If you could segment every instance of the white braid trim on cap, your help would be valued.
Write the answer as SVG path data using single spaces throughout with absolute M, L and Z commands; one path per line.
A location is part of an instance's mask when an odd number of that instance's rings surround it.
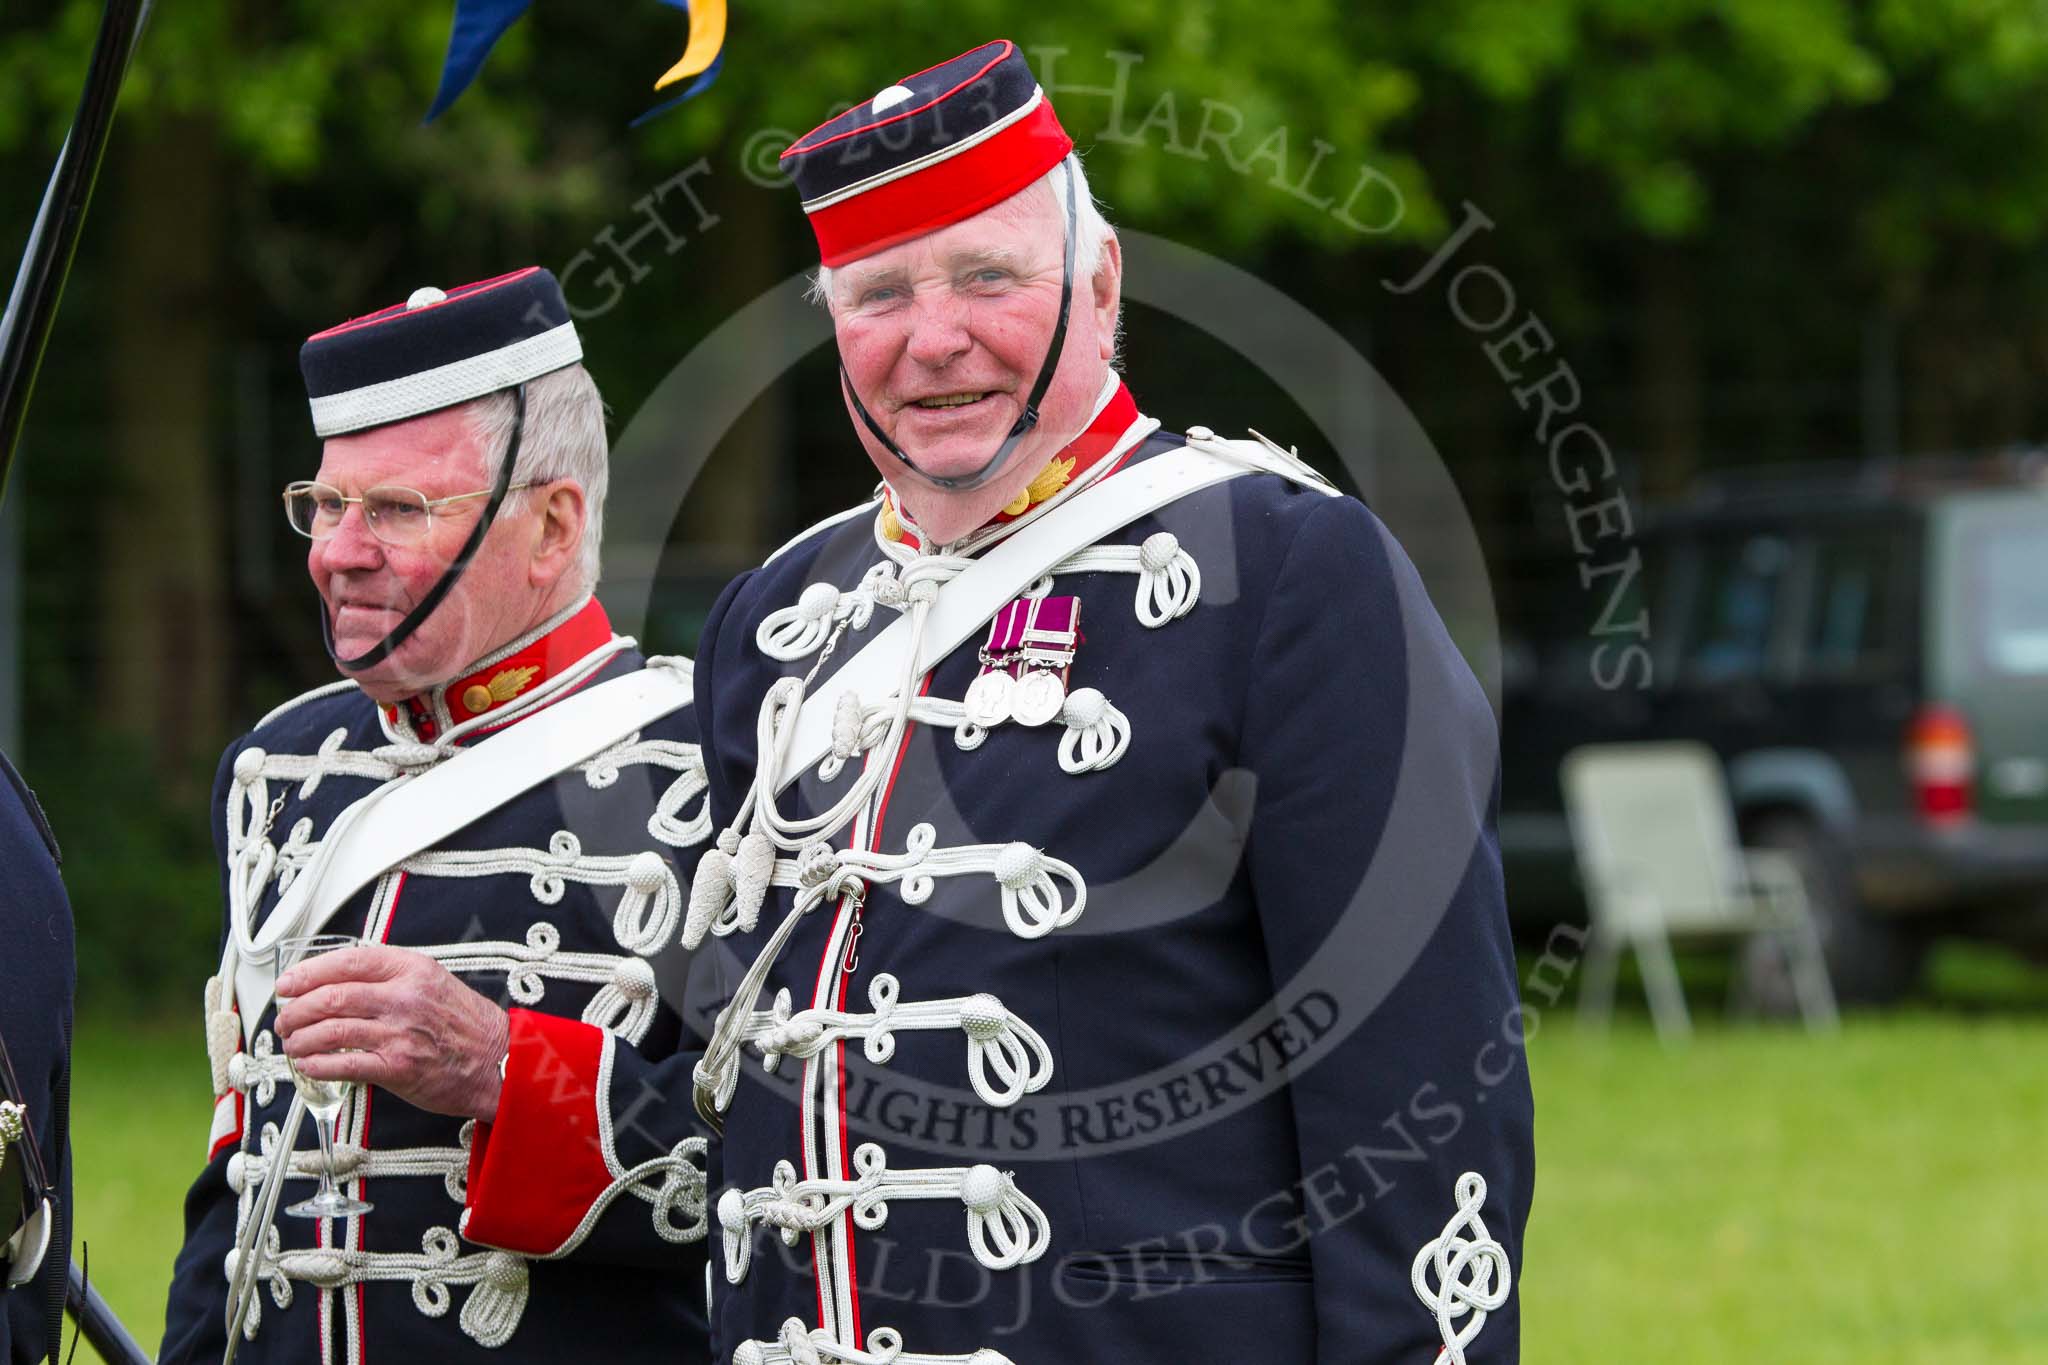
M 405 419 L 462 403 L 527 381 L 582 360 L 584 354 L 573 321 L 490 352 L 384 382 L 309 400 L 316 435 L 324 438 Z

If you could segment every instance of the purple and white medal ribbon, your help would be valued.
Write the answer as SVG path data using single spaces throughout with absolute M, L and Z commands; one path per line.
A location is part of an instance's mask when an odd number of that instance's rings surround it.
M 1067 675 L 1080 642 L 1078 597 L 1020 598 L 1006 605 L 991 622 L 988 638 L 981 652 L 982 671 L 968 690 L 964 703 L 967 720 L 986 729 L 1011 719 L 1030 726 L 1042 725 L 1057 717 L 1065 700 Z

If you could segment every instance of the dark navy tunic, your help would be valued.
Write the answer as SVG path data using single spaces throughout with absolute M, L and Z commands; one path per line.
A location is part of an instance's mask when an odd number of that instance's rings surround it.
M 0 753 L 0 970 L 0 1032 L 22 1093 L 0 1096 L 25 1106 L 44 1170 L 56 1186 L 51 1195 L 56 1224 L 35 1281 L 12 1289 L 0 1288 L 0 1360 L 26 1365 L 52 1352 L 61 1321 L 65 1278 L 70 1252 L 70 1153 L 67 1134 L 71 1027 L 75 977 L 73 921 L 59 873 L 58 846 L 35 798 L 5 755 Z M 23 1216 L 18 1188 L 0 1188 L 0 1243 L 13 1235 Z
M 895 1029 L 880 1061 L 856 1029 L 821 1053 L 813 1080 L 795 1055 L 769 1073 L 750 1047 L 712 1160 L 712 1206 L 757 1207 L 738 1284 L 714 1212 L 713 1337 L 719 1360 L 783 1361 L 793 1318 L 828 1362 L 879 1346 L 958 1362 L 1427 1365 L 1445 1345 L 1443 1323 L 1411 1281 L 1417 1259 L 1453 1333 L 1474 1320 L 1441 1281 L 1438 1256 L 1480 1303 L 1479 1244 L 1516 1270 L 1533 1186 L 1532 1104 L 1494 828 L 1498 759 L 1495 719 L 1400 548 L 1365 505 L 1258 472 L 1208 488 L 1128 525 L 1100 543 L 1167 551 L 1161 531 L 1200 568 L 1197 604 L 1156 627 L 1138 619 L 1139 577 L 1116 568 L 1058 572 L 1050 592 L 1080 598 L 1082 635 L 1068 685 L 1095 689 L 1128 721 L 1128 747 L 1112 765 L 1071 772 L 1058 758 L 1070 723 L 997 725 L 970 748 L 944 723 L 915 724 L 896 752 L 872 748 L 826 782 L 813 771 L 780 798 L 790 818 L 829 808 L 866 762 L 890 765 L 879 802 L 830 840 L 902 854 L 927 825 L 935 848 L 1021 844 L 1070 866 L 1087 887 L 1082 915 L 1029 940 L 1007 927 L 996 872 L 941 874 L 907 901 L 908 881 L 875 880 L 858 906 L 832 901 L 799 920 L 751 1008 L 803 1011 L 832 982 L 842 1011 L 877 1014 L 876 981 L 897 1005 L 991 995 L 1050 1049 L 1050 1083 L 1010 1103 L 992 1104 L 969 1084 L 961 1031 Z M 897 615 L 883 605 L 827 658 L 770 659 L 758 637 L 814 583 L 853 593 L 883 556 L 872 510 L 827 524 L 730 586 L 709 617 L 694 675 L 716 829 L 733 824 L 756 773 L 758 708 L 776 679 L 816 671 L 815 691 Z M 1010 1182 L 998 1218 L 1034 1205 L 1050 1234 L 1041 1255 L 1015 1266 L 974 1248 L 971 1197 L 908 1197 L 895 1172 L 984 1166 Z M 789 911 L 794 891 L 778 886 L 753 928 L 712 939 L 698 966 L 716 977 L 688 1013 L 702 1032 Z M 1519 1295 L 1511 1291 L 1463 1346 L 1466 1360 L 1498 1365 L 1518 1356 Z M 914 685 L 926 699 L 961 700 L 980 669 L 978 631 Z M 1127 468 L 1176 448 L 1182 438 L 1152 435 Z M 982 1174 L 976 1198 L 1006 1188 Z

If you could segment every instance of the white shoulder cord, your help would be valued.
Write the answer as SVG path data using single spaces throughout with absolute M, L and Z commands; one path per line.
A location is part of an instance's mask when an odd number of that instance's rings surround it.
M 864 894 L 864 889 L 853 870 L 834 867 L 824 879 L 806 881 L 792 908 L 765 943 L 735 991 L 730 1004 L 718 1015 L 704 1053 L 693 1072 L 695 1101 L 701 1115 L 717 1130 L 723 1131 L 723 1111 L 730 1102 L 739 1070 L 728 1061 L 736 1053 L 768 974 L 802 918 L 818 904 L 843 894 Z M 706 1108 L 716 1095 L 715 1112 Z
M 816 816 L 786 817 L 779 809 L 773 782 L 793 746 L 807 688 L 831 655 L 850 622 L 844 618 L 834 626 L 810 671 L 801 679 L 783 678 L 770 687 L 757 718 L 757 762 L 754 778 L 732 822 L 703 855 L 693 880 L 683 942 L 694 947 L 714 922 L 751 926 L 775 874 L 775 850 L 800 851 L 844 826 L 872 796 L 886 775 L 879 764 L 862 770 L 844 797 Z M 909 723 L 919 649 L 940 581 L 957 575 L 969 562 L 949 556 L 927 556 L 904 568 L 900 582 L 887 574 L 873 575 L 875 600 L 910 612 L 911 636 L 891 706 L 885 741 L 894 747 Z M 816 901 L 799 898 L 805 911 Z
M 780 847 L 794 851 L 815 838 L 829 835 L 850 820 L 886 776 L 878 765 L 862 773 L 848 793 L 825 812 L 805 818 L 787 818 L 778 810 L 772 786 L 774 775 L 785 765 L 796 736 L 796 720 L 808 683 L 817 671 L 816 665 L 803 682 L 788 686 L 778 682 L 763 705 L 757 729 L 759 760 L 755 780 L 735 826 L 744 821 L 748 804 L 754 806 L 755 826 Z M 885 752 L 893 750 L 909 720 L 920 647 L 941 580 L 957 576 L 969 561 L 930 555 L 904 567 L 900 579 L 900 601 L 911 614 L 911 636 L 899 676 L 890 723 L 884 739 Z M 878 582 L 878 600 L 892 604 Z M 772 767 L 766 760 L 772 752 L 775 761 Z
M 230 1289 L 227 1312 L 227 1338 L 221 1365 L 232 1365 L 256 1296 L 260 1291 L 263 1253 L 268 1232 L 274 1223 L 286 1173 L 307 1109 L 304 1096 L 296 1092 L 277 1141 L 275 1154 L 234 1251 L 229 1256 Z

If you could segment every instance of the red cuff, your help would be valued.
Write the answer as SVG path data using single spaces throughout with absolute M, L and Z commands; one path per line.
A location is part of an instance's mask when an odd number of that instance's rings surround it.
M 516 1009 L 510 1011 L 510 1044 L 496 1121 L 477 1124 L 472 1141 L 462 1235 L 472 1242 L 533 1256 L 555 1252 L 573 1235 L 594 1202 L 613 1183 L 600 1129 L 600 1073 L 609 1057 L 610 1035 L 600 1028 L 575 1020 Z

